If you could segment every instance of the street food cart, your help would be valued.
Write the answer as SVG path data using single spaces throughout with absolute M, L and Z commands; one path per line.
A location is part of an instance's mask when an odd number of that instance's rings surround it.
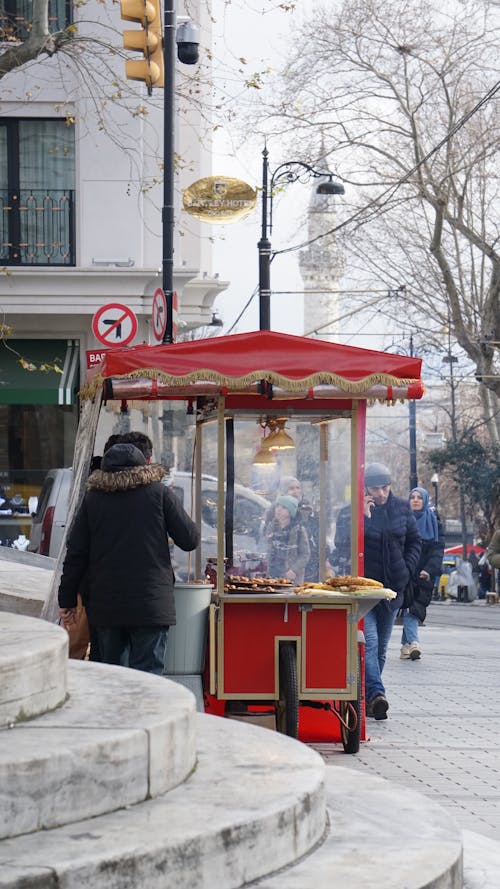
M 363 482 L 367 403 L 377 401 L 388 405 L 422 396 L 421 360 L 268 331 L 256 332 L 157 346 L 142 345 L 108 350 L 85 384 L 81 397 L 94 404 L 102 397 L 105 404 L 118 403 L 122 409 L 150 401 L 163 406 L 162 427 L 171 436 L 181 412 L 190 424 L 169 449 L 178 465 L 192 467 L 193 517 L 200 527 L 216 516 L 213 539 L 203 541 L 193 559 L 192 580 L 206 583 L 207 575 L 213 583 L 204 684 L 206 709 L 213 712 L 273 710 L 278 730 L 297 737 L 300 712 L 306 705 L 335 714 L 345 752 L 357 752 L 364 728 L 362 647 L 359 643 L 360 620 L 382 598 L 391 598 L 393 592 L 355 581 L 363 576 Z M 317 551 L 314 573 L 298 586 L 267 571 L 265 545 L 254 527 L 253 551 L 235 551 L 235 524 L 241 536 L 245 522 L 237 512 L 238 488 L 258 490 L 271 505 L 285 473 L 301 477 L 316 519 Z M 351 571 L 344 584 L 337 582 L 331 565 L 333 515 L 343 503 L 351 507 Z

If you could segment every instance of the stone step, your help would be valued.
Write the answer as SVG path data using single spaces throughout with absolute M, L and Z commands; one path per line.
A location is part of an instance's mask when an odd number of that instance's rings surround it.
M 66 668 L 68 644 L 68 636 L 62 628 L 38 619 L 0 611 L 0 727 L 13 723 L 18 724 L 62 705 L 66 697 Z
M 0 547 L 0 612 L 10 612 L 39 618 L 44 603 L 51 586 L 55 563 L 54 559 L 27 552 L 18 552 L 12 548 Z
M 326 777 L 327 801 L 329 828 L 324 843 L 300 862 L 245 889 L 330 889 L 335 886 L 344 889 L 463 889 L 462 834 L 444 809 L 424 796 L 391 783 L 377 776 L 371 776 L 342 766 L 328 765 Z
M 236 889 L 296 860 L 310 851 L 323 837 L 325 826 L 324 763 L 315 751 L 275 732 L 214 716 L 197 714 L 197 766 L 185 782 L 165 795 L 109 814 L 53 829 L 0 841 L 0 888 L 8 889 L 52 889 L 79 889 L 83 886 L 106 889 Z M 88 712 L 92 711 L 92 701 L 87 701 Z
M 68 675 L 68 700 L 61 708 L 26 722 L 19 722 L 3 733 L 0 748 L 0 837 L 11 837 L 37 830 L 45 830 L 116 810 L 165 793 L 185 780 L 196 764 L 195 721 L 195 701 L 193 695 L 180 685 L 160 677 L 133 670 L 81 661 L 68 661 L 64 658 L 58 669 L 62 676 Z M 37 635 L 48 639 L 66 637 L 66 633 L 42 620 L 19 618 L 24 626 L 35 624 L 43 631 Z M 14 632 L 18 653 L 25 652 L 19 668 L 24 670 L 31 660 L 26 655 L 26 629 L 22 638 Z

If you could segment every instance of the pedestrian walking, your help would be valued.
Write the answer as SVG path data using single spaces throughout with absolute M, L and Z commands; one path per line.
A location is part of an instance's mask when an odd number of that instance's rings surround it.
M 75 621 L 77 594 L 84 580 L 86 584 L 86 601 L 89 623 L 96 629 L 102 661 L 158 674 L 163 672 L 168 627 L 175 622 L 174 577 L 170 559 L 169 538 L 184 551 L 195 550 L 199 540 L 198 530 L 175 496 L 163 482 L 168 472 L 164 467 L 151 463 L 152 442 L 144 435 L 143 447 L 150 452 L 148 457 L 136 446 L 123 440 L 109 448 L 103 456 L 100 470 L 94 471 L 87 481 L 87 490 L 70 531 L 59 591 L 60 614 L 64 625 L 69 626 Z
M 364 518 L 364 576 L 377 580 L 398 594 L 395 599 L 381 601 L 364 616 L 366 713 L 378 720 L 386 719 L 389 706 L 382 677 L 388 646 L 396 616 L 403 603 L 403 592 L 416 568 L 421 550 L 421 541 L 408 500 L 394 495 L 391 489 L 391 473 L 388 467 L 377 462 L 367 465 L 365 472 Z M 350 538 L 351 510 L 349 506 L 343 508 L 338 516 L 335 537 L 335 546 L 338 559 L 345 565 L 350 565 Z
M 418 627 L 425 622 L 427 608 L 431 601 L 436 577 L 440 576 L 445 542 L 443 525 L 436 511 L 431 507 L 427 490 L 421 487 L 416 487 L 410 492 L 409 503 L 417 524 L 417 529 L 422 541 L 421 553 L 415 570 L 404 593 L 402 616 L 403 623 L 400 658 L 406 660 L 418 660 L 422 654 L 419 640 Z

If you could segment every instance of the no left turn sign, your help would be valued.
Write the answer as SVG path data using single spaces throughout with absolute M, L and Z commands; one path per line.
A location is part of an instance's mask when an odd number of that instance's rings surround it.
M 162 342 L 165 333 L 167 322 L 167 304 L 165 294 L 162 288 L 157 288 L 154 294 L 152 304 L 152 322 L 153 336 L 157 342 Z
M 132 309 L 122 304 L 116 303 L 104 305 L 95 314 L 92 321 L 92 330 L 97 340 L 108 347 L 119 346 L 124 346 L 130 343 L 136 335 L 138 328 L 138 324 L 136 316 Z

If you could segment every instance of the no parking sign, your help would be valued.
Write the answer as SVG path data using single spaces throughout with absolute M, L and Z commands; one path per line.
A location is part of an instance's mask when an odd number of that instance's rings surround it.
M 162 288 L 157 288 L 154 294 L 152 304 L 152 324 L 153 336 L 157 342 L 162 342 L 165 333 L 167 321 L 167 304 L 165 294 Z
M 132 309 L 122 304 L 116 303 L 104 305 L 94 314 L 92 322 L 92 330 L 97 340 L 108 347 L 119 346 L 124 346 L 130 343 L 136 335 L 138 328 L 138 324 L 136 316 Z

